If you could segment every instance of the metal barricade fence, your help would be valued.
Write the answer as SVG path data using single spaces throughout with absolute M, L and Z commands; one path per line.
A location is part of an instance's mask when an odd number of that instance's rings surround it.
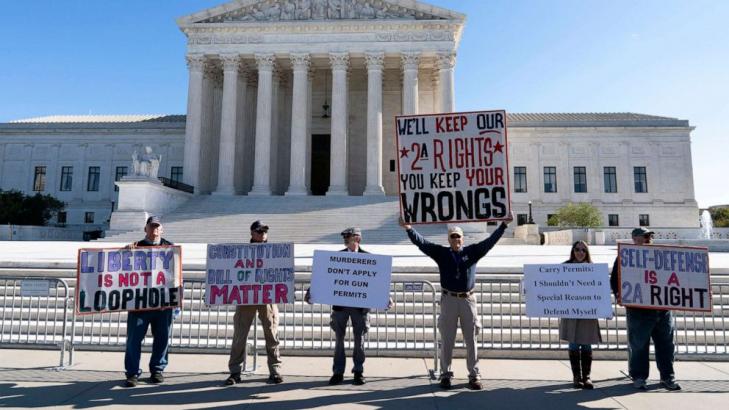
M 0 277 L 0 289 L 2 289 L 2 309 L 0 325 L 0 346 L 7 347 L 27 347 L 60 348 L 60 356 L 59 367 L 64 367 L 65 354 L 68 349 L 69 366 L 72 359 L 71 355 L 72 345 L 67 330 L 69 309 L 73 305 L 68 285 L 65 280 L 61 279 L 45 277 Z
M 509 350 L 561 350 L 567 348 L 567 343 L 559 339 L 559 318 L 531 318 L 526 316 L 525 301 L 520 292 L 521 276 L 504 277 L 504 275 L 479 275 L 475 289 L 478 305 L 478 311 L 483 325 L 478 340 L 480 349 Z M 684 355 L 719 355 L 729 353 L 729 283 L 726 278 L 712 278 L 712 313 L 698 312 L 674 311 L 675 339 L 676 353 Z M 618 306 L 613 298 L 613 308 L 616 315 L 611 319 L 599 319 L 602 339 L 602 343 L 595 346 L 595 350 L 616 351 L 627 349 L 627 332 L 625 308 Z M 455 346 L 463 348 L 462 341 Z

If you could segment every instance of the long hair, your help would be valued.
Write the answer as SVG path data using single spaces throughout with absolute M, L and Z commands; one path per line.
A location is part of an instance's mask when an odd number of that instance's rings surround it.
M 588 246 L 586 242 L 581 240 L 579 241 L 574 242 L 571 248 L 570 257 L 567 263 L 579 263 L 576 258 L 575 255 L 575 249 L 578 245 L 582 245 L 586 250 L 585 260 L 581 263 L 593 263 L 591 259 L 590 251 Z

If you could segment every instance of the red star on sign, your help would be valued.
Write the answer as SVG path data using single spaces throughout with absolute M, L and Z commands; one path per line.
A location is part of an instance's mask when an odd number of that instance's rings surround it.
M 503 153 L 503 151 L 504 145 L 500 144 L 501 143 L 497 141 L 497 143 L 498 144 L 494 145 L 494 152 L 499 152 Z
M 400 150 L 400 158 L 406 157 L 405 158 L 409 157 L 408 156 L 408 153 L 411 151 L 404 147 Z

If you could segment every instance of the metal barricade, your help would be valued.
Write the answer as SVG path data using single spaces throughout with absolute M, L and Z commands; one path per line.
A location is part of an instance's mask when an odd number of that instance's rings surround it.
M 64 368 L 65 352 L 69 351 L 69 366 L 72 359 L 71 353 L 72 347 L 67 331 L 69 306 L 72 306 L 68 285 L 65 280 L 61 279 L 45 277 L 0 277 L 0 285 L 2 300 L 0 328 L 0 345 L 4 347 L 11 347 L 44 348 L 55 347 L 60 348 L 60 356 L 59 367 Z

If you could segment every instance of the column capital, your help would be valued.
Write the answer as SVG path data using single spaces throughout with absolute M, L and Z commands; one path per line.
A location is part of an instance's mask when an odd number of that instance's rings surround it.
M 202 72 L 204 68 L 206 60 L 205 56 L 201 54 L 187 54 L 186 57 L 187 66 L 190 71 Z
M 384 64 L 384 52 L 366 52 L 365 55 L 366 65 L 368 70 L 382 71 Z
M 437 64 L 438 68 L 443 69 L 452 69 L 455 67 L 456 57 L 456 53 L 453 51 L 443 51 L 437 53 Z
M 293 71 L 308 71 L 311 65 L 310 54 L 308 53 L 290 53 L 290 58 L 292 65 Z
M 411 51 L 401 52 L 401 56 L 402 66 L 403 70 L 418 70 L 419 66 L 421 52 Z
M 237 71 L 240 69 L 241 61 L 241 56 L 238 54 L 220 54 L 220 60 L 222 61 L 223 71 Z
M 348 52 L 334 52 L 329 54 L 329 60 L 333 71 L 334 70 L 347 70 L 349 66 L 350 58 Z
M 275 68 L 276 64 L 276 56 L 272 53 L 263 53 L 259 54 L 254 55 L 259 72 L 260 71 L 271 71 Z

